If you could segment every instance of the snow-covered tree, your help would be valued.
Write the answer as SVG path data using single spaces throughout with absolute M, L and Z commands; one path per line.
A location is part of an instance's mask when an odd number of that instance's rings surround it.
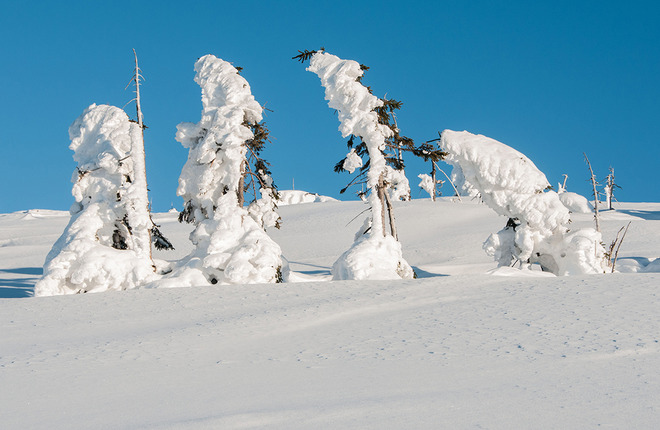
M 558 275 L 565 275 L 585 273 L 604 273 L 607 263 L 600 233 L 591 228 L 572 231 L 568 228 L 570 220 L 569 212 L 554 191 L 549 191 L 550 185 L 543 173 L 537 169 L 533 162 L 521 153 L 495 140 L 481 135 L 445 130 L 442 134 L 441 147 L 448 152 L 447 160 L 453 164 L 459 165 L 467 183 L 480 194 L 485 204 L 499 214 L 508 218 L 505 228 L 489 237 L 484 244 L 484 249 L 497 260 L 500 266 L 510 266 L 519 261 L 522 265 L 537 263 L 544 269 Z
M 621 188 L 615 181 L 614 168 L 610 167 L 608 176 L 607 176 L 603 192 L 605 194 L 606 202 L 607 206 L 609 210 L 613 210 L 613 201 L 617 199 L 614 196 L 614 188 Z
M 337 110 L 340 123 L 339 129 L 343 137 L 349 137 L 349 147 L 351 151 L 341 163 L 341 169 L 351 170 L 360 169 L 365 178 L 368 191 L 367 199 L 371 207 L 371 217 L 359 232 L 352 247 L 335 262 L 332 269 L 333 279 L 384 279 L 411 278 L 415 275 L 409 264 L 404 260 L 397 236 L 390 199 L 409 194 L 409 187 L 404 175 L 387 163 L 396 163 L 396 157 L 388 157 L 386 151 L 393 146 L 404 145 L 408 139 L 398 135 L 398 130 L 389 123 L 390 113 L 401 106 L 399 102 L 377 98 L 360 82 L 366 68 L 353 60 L 343 60 L 322 50 L 317 52 L 307 50 L 296 57 L 302 61 L 311 60 L 307 70 L 318 75 L 325 90 L 325 96 L 330 108 Z M 363 156 L 369 157 L 367 162 L 362 161 Z M 393 194 L 388 193 L 388 188 L 393 188 Z
M 177 193 L 185 200 L 185 209 L 180 215 L 180 221 L 194 222 L 196 226 L 190 237 L 196 249 L 167 275 L 171 280 L 160 283 L 176 286 L 228 283 L 260 283 L 281 281 L 281 249 L 267 234 L 263 228 L 276 225 L 279 219 L 276 212 L 276 192 L 266 164 L 259 155 L 268 134 L 262 122 L 262 108 L 251 93 L 249 84 L 232 64 L 207 54 L 195 63 L 196 79 L 202 90 L 202 117 L 198 123 L 182 123 L 177 126 L 176 139 L 189 149 L 188 159 L 182 170 Z M 246 188 L 260 193 L 248 207 L 244 206 Z
M 35 285 L 35 295 L 39 296 L 132 289 L 155 278 L 153 263 L 151 259 L 149 233 L 150 220 L 146 204 L 146 177 L 136 173 L 136 166 L 144 165 L 144 151 L 134 152 L 136 147 L 140 147 L 143 132 L 138 124 L 130 121 L 125 112 L 117 107 L 93 104 L 70 126 L 69 131 L 74 158 L 78 165 L 73 178 L 74 185 L 72 191 L 75 201 L 70 210 L 72 219 L 47 256 L 44 268 L 44 277 Z

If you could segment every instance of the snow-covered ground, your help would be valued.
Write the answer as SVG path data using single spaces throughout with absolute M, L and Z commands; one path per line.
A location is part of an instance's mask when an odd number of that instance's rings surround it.
M 425 200 L 397 203 L 396 214 L 405 259 L 416 269 L 418 280 L 326 282 L 333 262 L 353 241 L 353 236 L 366 214 L 362 202 L 330 202 L 281 206 L 282 229 L 269 231 L 289 261 L 296 283 L 129 291 L 37 298 L 29 297 L 46 254 L 69 220 L 66 212 L 38 210 L 0 215 L 0 429 L 287 429 L 588 428 L 657 428 L 660 418 L 660 274 L 642 272 L 660 253 L 660 203 L 621 203 L 616 211 L 602 213 L 603 236 L 608 243 L 622 226 L 632 220 L 617 266 L 628 273 L 571 277 L 540 276 L 542 272 L 491 271 L 497 265 L 480 249 L 483 241 L 507 222 L 485 206 L 474 202 L 454 203 L 445 198 L 435 203 Z M 154 216 L 177 250 L 157 257 L 176 260 L 192 250 L 187 238 L 191 226 L 177 224 L 175 213 Z M 592 226 L 590 214 L 577 214 L 571 226 Z

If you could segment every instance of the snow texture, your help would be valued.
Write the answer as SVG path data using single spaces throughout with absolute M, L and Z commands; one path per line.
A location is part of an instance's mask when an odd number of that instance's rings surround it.
M 130 152 L 138 144 L 132 140 L 142 136 L 138 125 L 130 122 L 124 111 L 114 106 L 92 104 L 69 128 L 71 145 L 78 168 L 72 179 L 74 183 L 72 191 L 75 201 L 70 210 L 72 216 L 68 225 L 47 256 L 44 265 L 44 275 L 35 288 L 35 294 L 40 296 L 133 289 L 155 277 L 149 250 L 150 218 L 139 210 L 146 211 L 145 198 L 140 193 L 139 186 L 146 185 L 146 176 L 135 182 L 133 157 Z M 123 249 L 113 249 L 120 241 Z
M 378 197 L 377 189 L 380 179 L 389 175 L 385 158 L 382 152 L 385 147 L 385 138 L 392 136 L 392 130 L 383 124 L 379 124 L 375 108 L 383 105 L 383 101 L 371 94 L 358 80 L 363 74 L 360 64 L 351 60 L 343 60 L 321 50 L 312 56 L 307 70 L 318 75 L 325 90 L 325 97 L 330 108 L 337 110 L 340 123 L 339 129 L 343 137 L 351 135 L 359 136 L 366 145 L 369 156 L 370 166 L 367 175 L 367 186 L 370 191 L 368 201 L 371 207 L 372 223 L 371 228 L 364 238 L 355 242 L 352 248 L 343 254 L 335 264 L 338 270 L 333 270 L 333 275 L 338 279 L 346 279 L 350 276 L 357 276 L 349 279 L 389 279 L 394 274 L 405 277 L 412 277 L 413 271 L 403 258 L 400 246 L 390 245 L 390 240 L 383 237 L 384 228 L 382 203 Z M 385 272 L 377 271 L 372 263 L 365 264 L 373 270 L 364 270 L 358 259 L 367 257 L 373 253 L 388 261 L 381 264 L 389 269 Z M 391 181 L 403 183 L 401 179 L 390 173 Z M 354 167 L 356 161 L 351 160 L 348 167 Z
M 291 269 L 301 282 L 277 287 L 271 284 L 149 290 L 139 289 L 110 294 L 84 294 L 61 297 L 30 298 L 44 258 L 70 218 L 67 212 L 35 209 L 0 215 L 0 396 L 2 429 L 174 429 L 181 430 L 224 429 L 493 429 L 571 428 L 654 429 L 660 421 L 660 347 L 657 323 L 660 273 L 643 273 L 645 268 L 660 269 L 660 203 L 621 203 L 617 211 L 603 211 L 601 221 L 604 238 L 613 238 L 622 224 L 632 221 L 616 267 L 636 267 L 638 272 L 599 276 L 541 277 L 545 272 L 498 267 L 480 248 L 481 239 L 502 225 L 502 218 L 484 205 L 468 200 L 459 205 L 446 198 L 395 202 L 403 246 L 419 277 L 411 280 L 317 282 L 329 279 L 332 264 L 352 241 L 355 225 L 347 223 L 366 206 L 360 201 L 282 206 L 283 227 L 270 233 L 291 261 Z M 193 247 L 186 239 L 193 225 L 178 223 L 176 213 L 152 214 L 166 236 L 178 245 L 176 251 L 153 251 L 156 257 L 178 258 Z M 571 227 L 581 228 L 593 224 L 592 214 L 573 214 Z
M 593 213 L 593 207 L 585 197 L 576 193 L 570 192 L 561 192 L 558 194 L 560 200 L 569 211 L 573 213 L 579 213 L 584 214 L 589 213 Z
M 275 224 L 279 216 L 271 210 L 273 196 L 269 193 L 262 193 L 262 198 L 247 209 L 239 205 L 238 196 L 246 155 L 245 142 L 253 137 L 253 132 L 244 124 L 262 121 L 262 109 L 252 95 L 248 83 L 231 64 L 212 55 L 206 55 L 195 63 L 196 79 L 202 90 L 202 118 L 197 124 L 183 123 L 177 127 L 176 139 L 189 149 L 189 156 L 180 176 L 178 194 L 183 197 L 197 225 L 189 237 L 196 248 L 190 255 L 177 264 L 165 278 L 151 286 L 184 286 L 204 284 L 237 284 L 273 282 L 278 281 L 282 264 L 280 247 L 265 233 L 264 228 Z
M 569 233 L 568 226 L 570 219 L 569 212 L 554 191 L 546 191 L 550 186 L 544 174 L 523 154 L 493 139 L 481 135 L 445 130 L 442 134 L 441 146 L 450 154 L 446 158 L 451 162 L 459 165 L 467 183 L 478 191 L 486 205 L 500 215 L 507 217 L 510 221 L 503 230 L 490 236 L 484 244 L 484 249 L 497 260 L 500 266 L 508 266 L 518 261 L 522 263 L 538 263 L 546 270 L 559 275 L 587 273 L 603 273 L 606 267 L 601 235 L 591 228 Z

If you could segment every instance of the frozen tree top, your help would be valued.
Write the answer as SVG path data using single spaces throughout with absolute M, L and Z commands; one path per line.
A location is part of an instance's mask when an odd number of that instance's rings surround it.
M 252 122 L 258 122 L 262 120 L 262 109 L 252 94 L 248 81 L 238 74 L 238 70 L 230 63 L 209 54 L 200 58 L 195 64 L 196 75 L 194 79 L 198 83 L 202 90 L 203 116 L 202 121 L 211 119 L 203 117 L 211 114 L 215 109 L 240 109 L 248 116 L 247 121 Z
M 201 120 L 197 124 L 185 122 L 178 125 L 176 138 L 185 147 L 190 148 L 188 160 L 183 169 L 179 181 L 178 194 L 197 208 L 204 208 L 207 214 L 211 214 L 215 205 L 225 194 L 225 190 L 237 191 L 242 174 L 241 167 L 247 150 L 243 144 L 254 136 L 244 122 L 254 123 L 262 120 L 262 108 L 252 95 L 248 83 L 231 64 L 212 55 L 206 55 L 198 60 L 195 65 L 195 81 L 201 86 L 203 107 Z
M 466 179 L 480 190 L 501 189 L 511 189 L 521 193 L 533 194 L 547 189 L 550 185 L 546 177 L 535 165 L 532 161 L 523 154 L 516 150 L 491 138 L 481 135 L 475 135 L 466 131 L 459 132 L 448 130 L 442 132 L 442 147 L 450 154 L 445 158 L 449 161 L 462 161 L 460 164 Z M 479 175 L 474 174 L 478 171 Z
M 441 147 L 448 152 L 447 161 L 460 166 L 466 181 L 480 193 L 484 202 L 499 214 L 511 218 L 517 218 L 534 228 L 548 234 L 561 226 L 565 226 L 569 221 L 569 213 L 559 199 L 555 192 L 544 192 L 550 185 L 545 176 L 529 158 L 512 148 L 495 140 L 482 135 L 475 135 L 466 131 L 460 132 L 446 130 L 442 132 Z
M 378 118 L 374 109 L 382 105 L 383 101 L 370 93 L 368 89 L 356 80 L 364 74 L 358 62 L 351 60 L 343 60 L 334 55 L 322 51 L 314 54 L 310 61 L 310 65 L 307 70 L 318 75 L 325 90 L 325 98 L 328 102 L 330 108 L 337 109 L 340 123 L 339 129 L 344 137 L 351 135 L 361 136 L 365 141 L 370 140 L 377 141 L 380 150 L 384 144 L 384 137 L 391 136 L 391 130 L 386 126 L 378 123 Z

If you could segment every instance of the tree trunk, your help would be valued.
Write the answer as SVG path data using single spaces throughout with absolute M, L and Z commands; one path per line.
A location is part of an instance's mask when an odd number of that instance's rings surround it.
M 378 181 L 377 188 L 378 200 L 381 207 L 381 217 L 382 231 L 383 237 L 387 235 L 386 229 L 385 216 L 385 193 L 386 193 L 383 174 L 381 174 Z
M 152 222 L 149 213 L 149 208 L 143 131 L 144 131 L 140 101 L 140 77 L 137 56 L 134 49 L 135 61 L 135 74 L 134 79 L 136 87 L 137 130 L 135 127 L 131 133 L 131 160 L 133 164 L 133 177 L 128 188 L 128 192 L 130 203 L 126 208 L 128 220 L 133 238 L 135 252 L 141 256 L 147 257 L 153 261 L 152 256 L 150 231 L 152 227 Z
M 391 233 L 393 237 L 397 240 L 398 240 L 398 234 L 396 229 L 395 220 L 391 203 L 389 196 L 387 192 L 384 193 L 384 194 L 390 226 Z
M 590 178 L 593 186 L 594 204 L 594 217 L 596 229 L 599 233 L 600 231 L 599 215 L 599 211 L 598 204 L 599 204 L 597 188 L 595 176 L 593 172 L 592 167 L 586 154 L 587 153 L 583 153 L 589 169 L 590 173 Z

